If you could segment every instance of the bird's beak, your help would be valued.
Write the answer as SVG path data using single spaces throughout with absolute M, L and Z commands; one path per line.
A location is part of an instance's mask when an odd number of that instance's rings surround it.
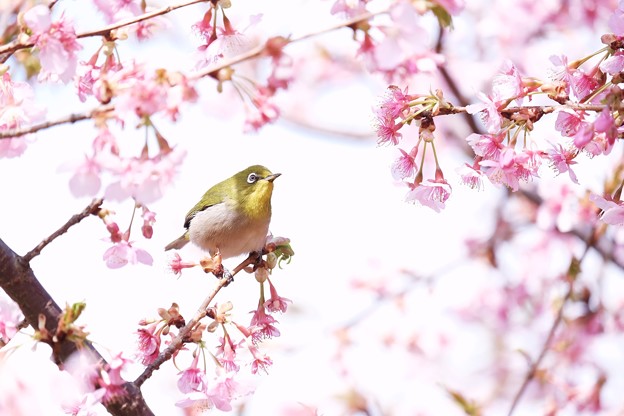
M 274 173 L 276 174 L 272 174 L 264 178 L 264 180 L 266 180 L 270 182 L 272 182 L 280 176 L 281 176 L 281 173 Z

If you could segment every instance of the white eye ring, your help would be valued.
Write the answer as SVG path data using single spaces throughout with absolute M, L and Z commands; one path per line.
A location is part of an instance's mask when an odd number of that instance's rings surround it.
M 248 176 L 247 181 L 250 185 L 251 184 L 255 183 L 258 179 L 258 177 L 256 173 L 250 173 Z

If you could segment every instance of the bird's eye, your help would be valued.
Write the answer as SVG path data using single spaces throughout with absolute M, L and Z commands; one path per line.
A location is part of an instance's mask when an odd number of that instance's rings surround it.
M 256 173 L 250 173 L 248 176 L 247 181 L 250 185 L 251 184 L 255 183 L 258 179 L 258 177 Z

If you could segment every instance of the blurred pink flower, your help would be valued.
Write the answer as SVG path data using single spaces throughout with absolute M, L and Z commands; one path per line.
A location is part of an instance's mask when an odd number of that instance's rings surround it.
M 0 341 L 6 344 L 12 339 L 18 331 L 17 327 L 24 317 L 16 303 L 6 296 L 4 292 L 0 292 Z
M 34 93 L 30 85 L 24 82 L 13 82 L 9 72 L 5 72 L 0 78 L 0 131 L 19 128 L 27 126 L 42 119 L 45 111 L 35 102 Z M 10 158 L 20 156 L 26 149 L 28 135 L 16 138 L 0 139 L 0 158 L 5 157 Z
M 206 373 L 198 367 L 198 360 L 200 355 L 198 351 L 195 352 L 191 365 L 186 369 L 178 373 L 179 377 L 177 384 L 178 388 L 182 393 L 186 394 L 194 392 L 204 392 L 207 390 L 208 384 Z
M 598 195 L 594 194 L 590 194 L 589 199 L 598 207 L 603 211 L 600 217 L 602 221 L 608 224 L 613 225 L 624 225 L 624 206 L 622 201 L 615 202 L 615 201 L 606 199 Z
M 546 158 L 550 161 L 553 168 L 558 174 L 568 172 L 571 180 L 578 185 L 578 181 L 576 175 L 570 166 L 578 163 L 574 159 L 577 155 L 577 151 L 572 149 L 565 149 L 560 143 L 559 145 L 546 151 Z
M 147 251 L 132 246 L 130 242 L 122 240 L 106 250 L 103 256 L 107 266 L 112 269 L 120 268 L 128 264 L 132 264 L 133 265 L 139 263 L 149 265 L 153 265 L 153 258 Z
M 108 186 L 105 192 L 105 196 L 110 199 L 120 201 L 130 197 L 134 198 L 139 204 L 150 204 L 161 198 L 165 191 L 166 187 L 170 185 L 178 169 L 187 153 L 177 147 L 168 152 L 162 152 L 154 157 L 145 159 L 140 158 L 124 159 L 113 172 L 120 179 Z
M 32 32 L 30 40 L 39 50 L 39 57 L 41 64 L 40 80 L 62 81 L 66 83 L 72 79 L 76 72 L 77 62 L 77 56 L 76 52 L 82 48 L 76 40 L 76 34 L 72 24 L 62 16 L 57 21 L 52 22 L 50 9 L 45 5 L 37 5 L 26 11 L 23 16 L 24 21 Z
M 266 373 L 268 373 L 267 368 L 273 364 L 271 358 L 264 354 L 260 352 L 258 348 L 255 345 L 251 344 L 249 346 L 249 350 L 253 356 L 253 360 L 251 366 L 251 370 L 252 374 L 257 374 L 258 370 L 262 370 Z
M 610 17 L 608 21 L 609 28 L 612 30 L 615 35 L 620 36 L 624 36 L 624 1 L 620 1 L 617 8 Z

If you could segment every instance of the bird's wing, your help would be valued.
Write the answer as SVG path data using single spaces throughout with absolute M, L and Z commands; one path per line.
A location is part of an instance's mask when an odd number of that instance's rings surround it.
M 219 183 L 211 188 L 205 193 L 197 204 L 187 213 L 184 224 L 184 227 L 188 229 L 190 225 L 191 220 L 200 212 L 212 206 L 224 203 L 225 195 L 223 187 L 221 183 Z

